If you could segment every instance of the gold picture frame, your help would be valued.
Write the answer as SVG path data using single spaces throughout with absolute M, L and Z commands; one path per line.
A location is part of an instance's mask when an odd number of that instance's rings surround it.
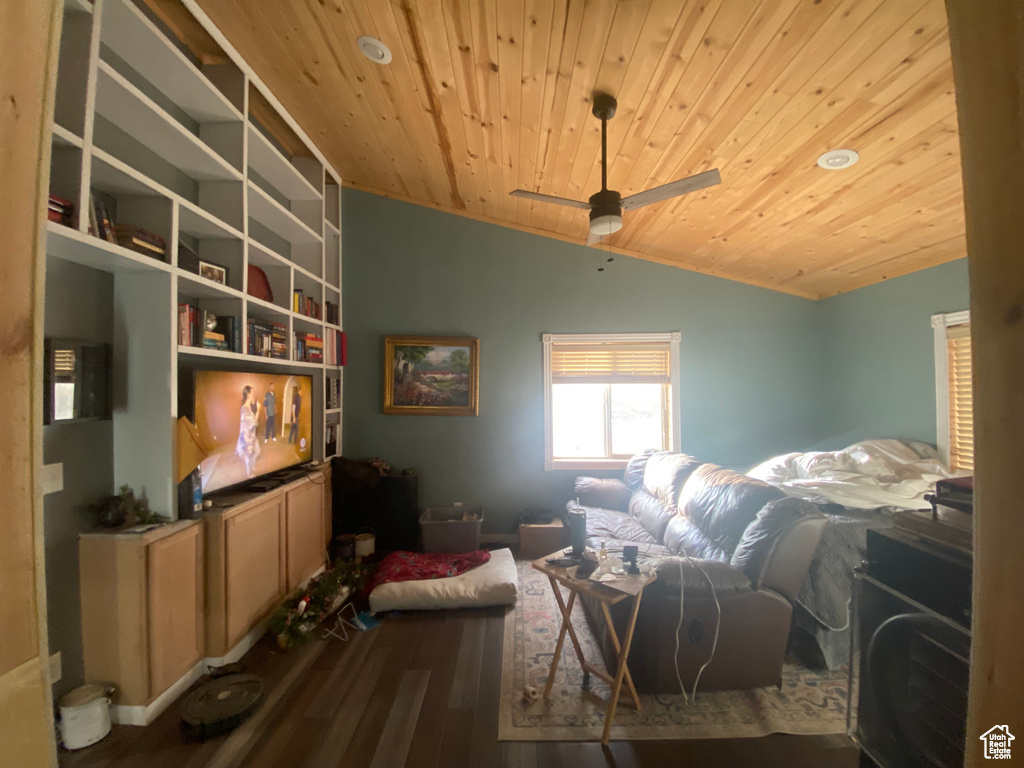
M 385 379 L 383 413 L 394 415 L 422 415 L 477 416 L 479 409 L 479 339 L 470 337 L 405 336 L 386 336 L 385 341 Z

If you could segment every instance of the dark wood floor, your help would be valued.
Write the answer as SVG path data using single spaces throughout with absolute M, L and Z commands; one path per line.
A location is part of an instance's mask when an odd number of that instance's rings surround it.
M 78 752 L 60 754 L 63 768 L 332 768 L 344 766 L 439 768 L 507 766 L 519 768 L 672 766 L 786 768 L 840 768 L 857 766 L 857 753 L 845 737 L 805 737 L 778 735 L 757 739 L 649 742 L 614 742 L 607 748 L 587 743 L 520 743 L 496 741 L 502 653 L 503 608 L 488 609 L 411 613 L 385 620 L 377 630 L 356 634 L 347 644 L 336 640 L 315 642 L 289 654 L 281 653 L 266 636 L 244 659 L 248 670 L 264 678 L 266 701 L 258 712 L 235 732 L 200 744 L 183 742 L 178 729 L 178 708 L 175 704 L 148 728 L 118 727 L 101 743 Z

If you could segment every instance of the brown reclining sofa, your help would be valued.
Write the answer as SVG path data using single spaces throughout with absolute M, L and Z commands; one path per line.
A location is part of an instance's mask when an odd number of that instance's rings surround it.
M 624 480 L 577 477 L 574 490 L 587 515 L 587 544 L 597 549 L 603 540 L 611 556 L 618 557 L 626 544 L 637 544 L 641 558 L 667 558 L 656 565 L 658 578 L 643 594 L 628 664 L 637 689 L 645 693 L 679 693 L 675 664 L 676 630 L 679 617 L 681 564 L 684 620 L 679 633 L 679 673 L 689 692 L 700 667 L 710 657 L 717 617 L 716 596 L 722 613 L 715 657 L 701 675 L 698 690 L 742 689 L 780 684 L 793 607 L 827 521 L 812 504 L 786 496 L 774 486 L 679 453 L 649 451 L 632 457 L 624 471 Z M 598 602 L 583 597 L 584 610 L 610 670 L 616 669 L 616 657 Z M 627 599 L 612 607 L 612 620 L 622 638 L 633 601 Z

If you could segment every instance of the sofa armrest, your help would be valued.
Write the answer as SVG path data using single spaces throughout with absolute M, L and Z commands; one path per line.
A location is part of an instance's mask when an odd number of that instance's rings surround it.
M 732 565 L 744 571 L 750 579 L 755 589 L 767 588 L 777 592 L 793 602 L 799 593 L 821 539 L 827 520 L 814 505 L 802 500 L 787 497 L 766 504 L 746 530 L 731 559 Z
M 584 477 L 577 477 L 574 486 L 574 493 L 581 506 L 599 508 L 622 512 L 627 512 L 631 493 L 627 486 L 620 480 L 614 479 Z
M 686 597 L 712 597 L 712 584 L 719 599 L 729 595 L 752 591 L 751 580 L 744 572 L 722 561 L 693 558 L 673 557 L 661 561 L 656 568 L 658 578 L 655 583 L 662 594 L 678 597 L 681 583 Z

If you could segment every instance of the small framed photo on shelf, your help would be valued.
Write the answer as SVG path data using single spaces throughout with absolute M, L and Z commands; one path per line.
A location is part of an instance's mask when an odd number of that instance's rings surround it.
M 385 340 L 385 387 L 383 413 L 389 414 L 478 416 L 479 362 L 479 338 L 462 337 L 387 336 Z
M 204 278 L 223 285 L 227 285 L 227 268 L 208 262 L 199 260 L 199 274 Z

